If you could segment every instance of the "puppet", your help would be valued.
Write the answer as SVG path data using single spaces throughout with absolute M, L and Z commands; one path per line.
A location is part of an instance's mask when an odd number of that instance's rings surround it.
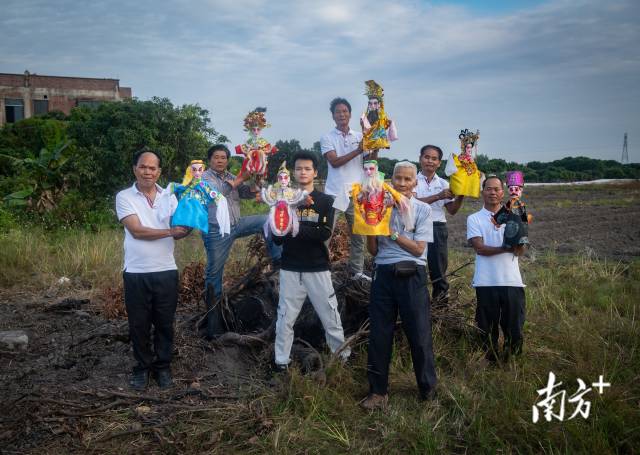
M 378 161 L 371 160 L 364 163 L 364 173 L 362 182 L 353 184 L 352 189 L 352 196 L 354 207 L 354 218 L 353 233 L 364 235 L 390 235 L 390 223 L 393 204 L 398 206 L 406 231 L 414 230 L 414 220 L 410 200 L 384 182 L 384 175 L 378 171 Z
M 184 226 L 198 229 L 204 233 L 208 233 L 208 212 L 207 207 L 210 202 L 216 202 L 216 216 L 220 229 L 221 234 L 230 234 L 230 221 L 227 202 L 226 198 L 218 191 L 214 189 L 205 181 L 201 178 L 205 168 L 203 161 L 193 159 L 187 169 L 182 184 L 169 183 L 167 195 L 175 194 L 178 201 L 178 205 L 171 219 L 171 226 Z
M 505 224 L 503 247 L 512 247 L 529 244 L 528 235 L 528 226 L 532 220 L 532 216 L 527 214 L 526 205 L 522 198 L 524 183 L 524 177 L 522 171 L 511 171 L 506 173 L 506 183 L 509 190 L 510 199 L 492 218 L 493 223 L 498 226 Z
M 299 221 L 295 207 L 308 200 L 308 192 L 300 189 L 294 189 L 290 187 L 290 173 L 286 167 L 286 162 L 282 162 L 277 175 L 277 183 L 261 190 L 262 200 L 270 206 L 270 210 L 267 223 L 265 226 L 265 234 L 268 228 L 274 236 L 285 236 L 290 232 L 294 238 L 297 234 L 299 229 Z
M 398 139 L 396 126 L 394 121 L 388 118 L 384 109 L 383 92 L 383 88 L 373 80 L 365 81 L 366 87 L 366 94 L 368 98 L 368 105 L 367 109 L 361 116 L 361 124 L 363 131 L 363 150 L 370 151 L 390 148 L 390 142 Z
M 457 196 L 466 196 L 478 198 L 480 194 L 480 189 L 482 174 L 478 169 L 472 154 L 472 150 L 477 147 L 477 143 L 479 139 L 479 129 L 474 133 L 466 129 L 460 131 L 459 137 L 462 153 L 459 155 L 452 153 L 449 158 L 445 170 L 445 174 L 450 177 L 450 190 Z
M 244 155 L 242 167 L 239 175 L 246 173 L 250 175 L 254 180 L 257 186 L 260 186 L 267 173 L 268 155 L 275 153 L 278 149 L 270 144 L 267 140 L 260 136 L 263 129 L 271 126 L 266 121 L 265 114 L 266 108 L 257 107 L 256 109 L 248 113 L 244 120 L 244 130 L 249 133 L 249 137 L 246 142 L 235 147 L 236 153 Z

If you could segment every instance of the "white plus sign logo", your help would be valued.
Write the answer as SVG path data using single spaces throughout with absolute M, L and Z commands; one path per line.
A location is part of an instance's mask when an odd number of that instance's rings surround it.
M 598 389 L 599 394 L 602 394 L 603 392 L 603 388 L 605 387 L 609 387 L 612 385 L 609 383 L 605 383 L 603 379 L 603 375 L 600 375 L 599 377 L 599 381 L 595 383 L 592 383 L 592 386 L 596 389 Z

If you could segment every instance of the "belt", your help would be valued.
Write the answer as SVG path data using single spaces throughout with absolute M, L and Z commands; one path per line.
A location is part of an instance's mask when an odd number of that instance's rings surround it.
M 385 270 L 393 270 L 395 264 L 391 263 L 393 264 L 374 264 L 374 268 L 376 269 Z M 426 269 L 426 265 L 421 265 L 423 264 L 416 263 L 417 268 L 420 269 Z

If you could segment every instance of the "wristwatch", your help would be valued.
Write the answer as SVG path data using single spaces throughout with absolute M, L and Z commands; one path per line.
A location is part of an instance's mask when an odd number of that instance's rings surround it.
M 399 235 L 400 234 L 396 231 L 394 232 L 390 235 L 390 239 L 394 241 L 396 241 L 398 239 Z

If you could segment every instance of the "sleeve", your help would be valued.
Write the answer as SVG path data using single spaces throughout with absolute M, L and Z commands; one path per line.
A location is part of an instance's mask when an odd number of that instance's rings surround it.
M 249 185 L 243 183 L 238 187 L 237 188 L 239 196 L 242 199 L 254 199 L 257 192 L 253 192 L 250 187 Z
M 455 158 L 454 160 L 455 154 L 451 153 L 448 158 L 447 163 L 445 169 L 445 173 L 448 177 L 454 174 L 458 171 L 457 167 L 455 163 Z
M 137 215 L 135 209 L 129 200 L 121 192 L 116 195 L 116 212 L 118 221 L 121 221 L 128 216 L 133 215 Z
M 442 178 L 441 177 L 442 185 L 443 189 L 449 189 L 450 187 L 450 185 L 448 181 Z M 446 204 L 456 201 L 455 200 L 454 198 L 450 198 L 452 199 L 447 199 L 443 200 L 443 203 Z
M 482 237 L 482 233 L 481 228 L 477 219 L 474 215 L 470 215 L 467 219 L 467 240 L 471 239 L 475 237 Z
M 318 240 L 323 242 L 327 240 L 331 237 L 332 233 L 334 214 L 335 210 L 331 206 L 332 202 L 331 198 L 328 197 L 323 200 L 321 206 L 317 200 L 315 205 L 318 210 L 318 222 L 314 224 L 300 223 L 298 235 L 297 238 L 308 240 Z
M 320 143 L 321 151 L 322 155 L 323 155 L 330 151 L 335 151 L 336 147 L 332 142 L 329 133 L 321 138 Z
M 425 241 L 428 243 L 433 242 L 433 223 L 431 215 L 431 207 L 426 204 L 420 207 L 421 211 L 419 218 L 417 220 L 415 229 L 413 239 L 417 241 Z

